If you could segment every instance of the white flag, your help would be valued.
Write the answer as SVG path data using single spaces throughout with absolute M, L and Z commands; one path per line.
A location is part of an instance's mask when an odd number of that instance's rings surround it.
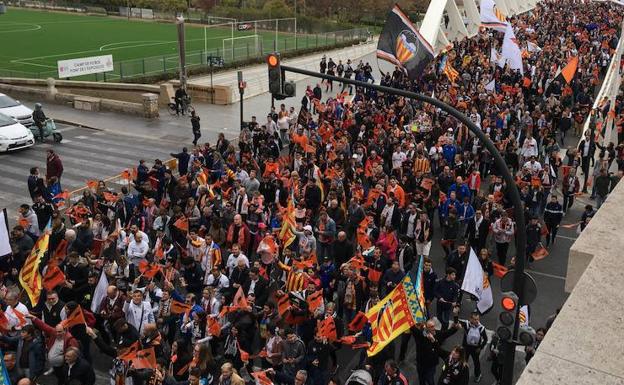
M 12 250 L 10 245 L 10 241 L 8 223 L 8 219 L 6 209 L 2 209 L 0 212 L 0 257 L 6 256 L 12 253 Z
M 109 284 L 108 279 L 103 269 L 102 271 L 99 280 L 94 292 L 91 305 L 91 311 L 96 314 L 99 306 L 104 298 L 107 294 L 107 289 Z
M 485 89 L 486 91 L 495 92 L 495 79 L 493 78 L 490 82 L 485 85 Z
M 512 69 L 519 70 L 522 75 L 524 74 L 522 58 L 522 54 L 519 46 L 516 39 L 512 26 L 509 23 L 506 28 L 502 48 L 502 57 L 505 61 Z
M 499 31 L 504 32 L 506 25 L 508 25 L 506 17 L 501 10 L 496 7 L 494 0 L 481 0 L 480 9 L 480 17 L 481 25 L 485 27 L 492 28 Z
M 527 51 L 530 52 L 540 52 L 542 49 L 537 44 L 530 41 L 527 41 Z
M 471 294 L 478 298 L 477 308 L 479 312 L 484 313 L 493 306 L 493 302 L 492 289 L 489 280 L 488 274 L 483 269 L 474 250 L 471 247 L 469 257 L 461 289 L 466 292 Z

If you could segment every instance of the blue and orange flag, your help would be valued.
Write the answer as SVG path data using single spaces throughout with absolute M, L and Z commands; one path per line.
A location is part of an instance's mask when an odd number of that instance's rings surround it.
M 0 385 L 11 385 L 11 381 L 4 361 L 4 354 L 1 349 L 0 352 Z
M 365 314 L 371 326 L 372 332 L 372 342 L 367 352 L 368 356 L 372 356 L 378 353 L 394 339 L 417 324 L 426 321 L 424 291 L 422 278 L 423 272 L 423 258 L 421 258 L 416 273 L 412 272 L 408 273 L 398 286 Z

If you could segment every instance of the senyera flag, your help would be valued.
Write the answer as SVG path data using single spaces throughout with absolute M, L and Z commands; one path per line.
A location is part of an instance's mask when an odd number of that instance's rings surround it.
M 384 298 L 367 312 L 366 316 L 371 325 L 372 335 L 372 343 L 367 352 L 368 356 L 372 356 L 378 353 L 394 339 L 417 324 L 426 321 L 425 310 L 424 292 L 422 276 L 423 274 L 423 258 L 420 258 L 418 268 L 416 272 L 411 272 Z
M 47 251 L 49 246 L 49 239 L 51 231 L 51 222 L 48 222 L 43 234 L 40 237 L 35 244 L 19 273 L 19 280 L 23 288 L 26 292 L 33 306 L 37 305 L 42 289 L 42 276 L 39 270 L 40 263 Z
M 386 21 L 378 42 L 377 51 L 377 57 L 397 65 L 405 71 L 410 79 L 417 79 L 422 73 L 427 65 L 434 58 L 434 51 L 432 46 L 420 33 L 399 6 L 396 4 L 388 14 Z

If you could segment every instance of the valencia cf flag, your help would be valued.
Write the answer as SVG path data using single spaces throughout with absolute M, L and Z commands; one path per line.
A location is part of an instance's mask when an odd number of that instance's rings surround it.
M 428 63 L 434 58 L 434 52 L 432 46 L 426 41 L 399 6 L 395 5 L 388 15 L 382 32 L 380 36 L 377 48 L 377 57 L 397 65 L 405 71 L 410 79 L 417 79 L 423 72 Z

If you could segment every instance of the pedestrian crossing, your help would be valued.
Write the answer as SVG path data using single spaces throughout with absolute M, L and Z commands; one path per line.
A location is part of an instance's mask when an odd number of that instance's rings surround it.
M 20 204 L 31 203 L 28 191 L 27 180 L 30 167 L 39 167 L 41 176 L 45 175 L 46 153 L 48 149 L 52 149 L 59 154 L 64 166 L 64 170 L 61 180 L 62 188 L 71 191 L 84 187 L 87 180 L 97 180 L 109 178 L 119 174 L 126 168 L 137 167 L 139 159 L 145 159 L 149 167 L 157 159 L 166 160 L 171 158 L 170 153 L 180 151 L 183 144 L 177 145 L 173 142 L 158 140 L 152 140 L 71 126 L 60 126 L 59 131 L 63 133 L 64 138 L 61 143 L 48 142 L 36 145 L 28 149 L 12 153 L 0 154 L 0 208 L 8 208 L 10 218 L 14 217 Z

